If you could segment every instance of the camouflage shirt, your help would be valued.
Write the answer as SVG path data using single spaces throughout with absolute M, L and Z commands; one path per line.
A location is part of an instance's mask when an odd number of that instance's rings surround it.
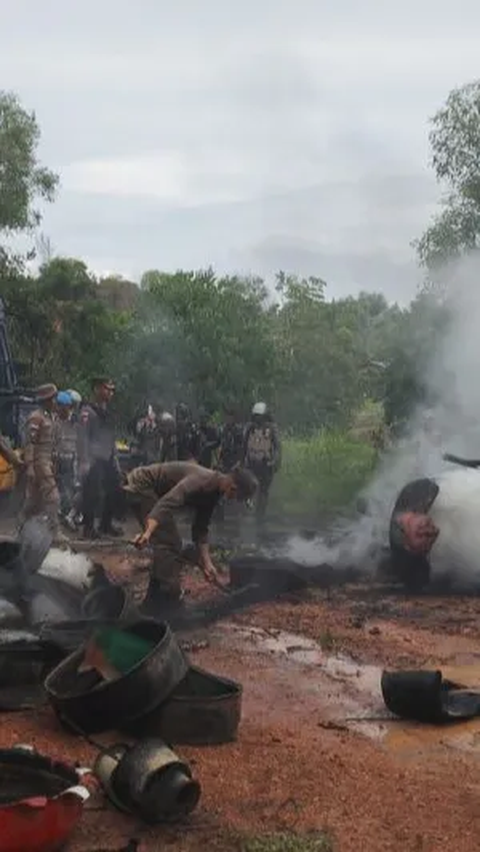
M 43 409 L 36 409 L 29 417 L 26 424 L 26 440 L 24 454 L 24 460 L 28 471 L 38 477 L 53 477 L 53 456 L 54 422 L 51 412 Z

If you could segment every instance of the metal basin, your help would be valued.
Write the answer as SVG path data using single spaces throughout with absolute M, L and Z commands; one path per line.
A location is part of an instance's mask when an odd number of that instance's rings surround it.
M 78 770 L 39 754 L 25 747 L 0 750 L 0 852 L 53 852 L 63 847 L 72 833 L 82 814 L 85 801 L 89 798 L 89 790 L 81 783 L 88 770 Z
M 39 641 L 34 635 L 19 631 L 7 631 L 4 636 L 0 634 L 0 710 L 13 710 L 43 703 L 46 698 L 43 687 L 43 682 L 46 675 L 59 663 L 63 656 L 62 652 L 56 647 Z
M 227 743 L 235 740 L 241 717 L 242 687 L 239 683 L 213 674 L 193 665 L 183 680 L 177 687 L 166 702 L 153 711 L 125 727 L 125 731 L 135 736 L 157 736 L 172 744 L 184 744 L 201 745 Z
M 50 701 L 61 721 L 71 728 L 88 733 L 96 733 L 117 728 L 144 715 L 166 700 L 188 672 L 188 663 L 168 625 L 150 620 L 144 620 L 128 627 L 128 631 L 153 643 L 152 651 L 130 671 L 114 680 L 104 681 L 93 671 L 79 673 L 78 668 L 84 656 L 84 647 L 74 652 L 50 673 L 45 682 L 45 688 Z

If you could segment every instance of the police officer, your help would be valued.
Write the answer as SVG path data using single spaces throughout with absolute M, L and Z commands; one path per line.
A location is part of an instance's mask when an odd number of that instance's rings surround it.
M 281 447 L 278 429 L 265 403 L 257 402 L 252 409 L 251 421 L 246 428 L 244 444 L 244 466 L 251 471 L 257 479 L 259 484 L 256 507 L 257 524 L 262 525 L 265 517 L 269 494 L 275 473 L 279 470 L 281 462 Z
M 175 418 L 170 412 L 166 411 L 161 414 L 159 422 L 160 446 L 160 453 L 157 461 L 164 462 L 169 462 L 177 460 L 176 429 Z
M 64 521 L 73 527 L 71 514 L 74 507 L 77 464 L 77 445 L 78 441 L 77 424 L 73 417 L 73 399 L 68 391 L 60 391 L 57 395 L 56 402 L 57 412 L 54 424 L 54 454 L 56 479 L 60 495 L 60 512 Z
M 200 434 L 197 426 L 193 421 L 189 407 L 184 403 L 178 403 L 175 410 L 176 432 L 176 439 L 177 461 L 198 461 L 200 453 Z
M 82 512 L 85 539 L 96 539 L 98 535 L 117 536 L 122 534 L 121 530 L 113 525 L 116 503 L 120 489 L 120 474 L 116 452 L 115 425 L 109 406 L 115 392 L 115 385 L 113 381 L 103 376 L 92 380 L 92 400 L 82 407 L 80 415 L 78 450 L 79 473 L 82 484 Z M 98 531 L 95 526 L 96 516 L 100 521 Z
M 241 463 L 243 459 L 244 437 L 244 429 L 241 423 L 238 422 L 235 410 L 228 407 L 225 411 L 225 418 L 221 433 L 218 467 L 222 472 L 229 472 L 237 465 Z
M 212 467 L 213 457 L 220 444 L 220 434 L 219 430 L 211 421 L 208 413 L 205 408 L 200 408 L 198 415 L 198 428 L 199 438 L 198 463 L 207 469 Z
M 61 542 L 66 540 L 59 530 L 59 511 L 60 501 L 58 488 L 55 478 L 53 453 L 54 435 L 54 412 L 58 390 L 54 384 L 47 384 L 37 388 L 36 397 L 40 406 L 26 419 L 24 461 L 26 472 L 26 482 L 25 501 L 21 519 L 26 520 L 36 515 L 45 515 L 56 540 Z

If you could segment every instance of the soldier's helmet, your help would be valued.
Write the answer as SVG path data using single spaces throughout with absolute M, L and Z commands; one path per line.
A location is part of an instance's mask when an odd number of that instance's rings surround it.
M 56 399 L 57 405 L 64 407 L 68 407 L 73 405 L 73 400 L 70 392 L 66 391 L 61 391 L 57 393 Z
M 73 389 L 67 389 L 67 392 L 70 396 L 74 405 L 80 405 L 82 401 L 82 397 L 80 393 Z
M 252 409 L 252 415 L 255 416 L 265 416 L 267 413 L 267 406 L 265 402 L 258 402 L 256 403 L 255 403 Z

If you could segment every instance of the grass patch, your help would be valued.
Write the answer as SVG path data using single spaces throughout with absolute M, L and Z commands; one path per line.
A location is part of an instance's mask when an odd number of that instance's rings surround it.
M 368 444 L 355 439 L 344 433 L 323 430 L 308 439 L 286 438 L 283 442 L 282 469 L 276 477 L 272 488 L 271 505 L 273 511 L 280 511 L 290 516 L 316 517 L 335 512 L 349 505 L 361 489 L 366 485 L 374 470 L 377 458 L 376 451 Z
M 252 837 L 244 839 L 240 845 L 240 852 L 333 852 L 333 846 L 331 840 L 324 832 L 301 836 L 289 833 L 278 833 Z

